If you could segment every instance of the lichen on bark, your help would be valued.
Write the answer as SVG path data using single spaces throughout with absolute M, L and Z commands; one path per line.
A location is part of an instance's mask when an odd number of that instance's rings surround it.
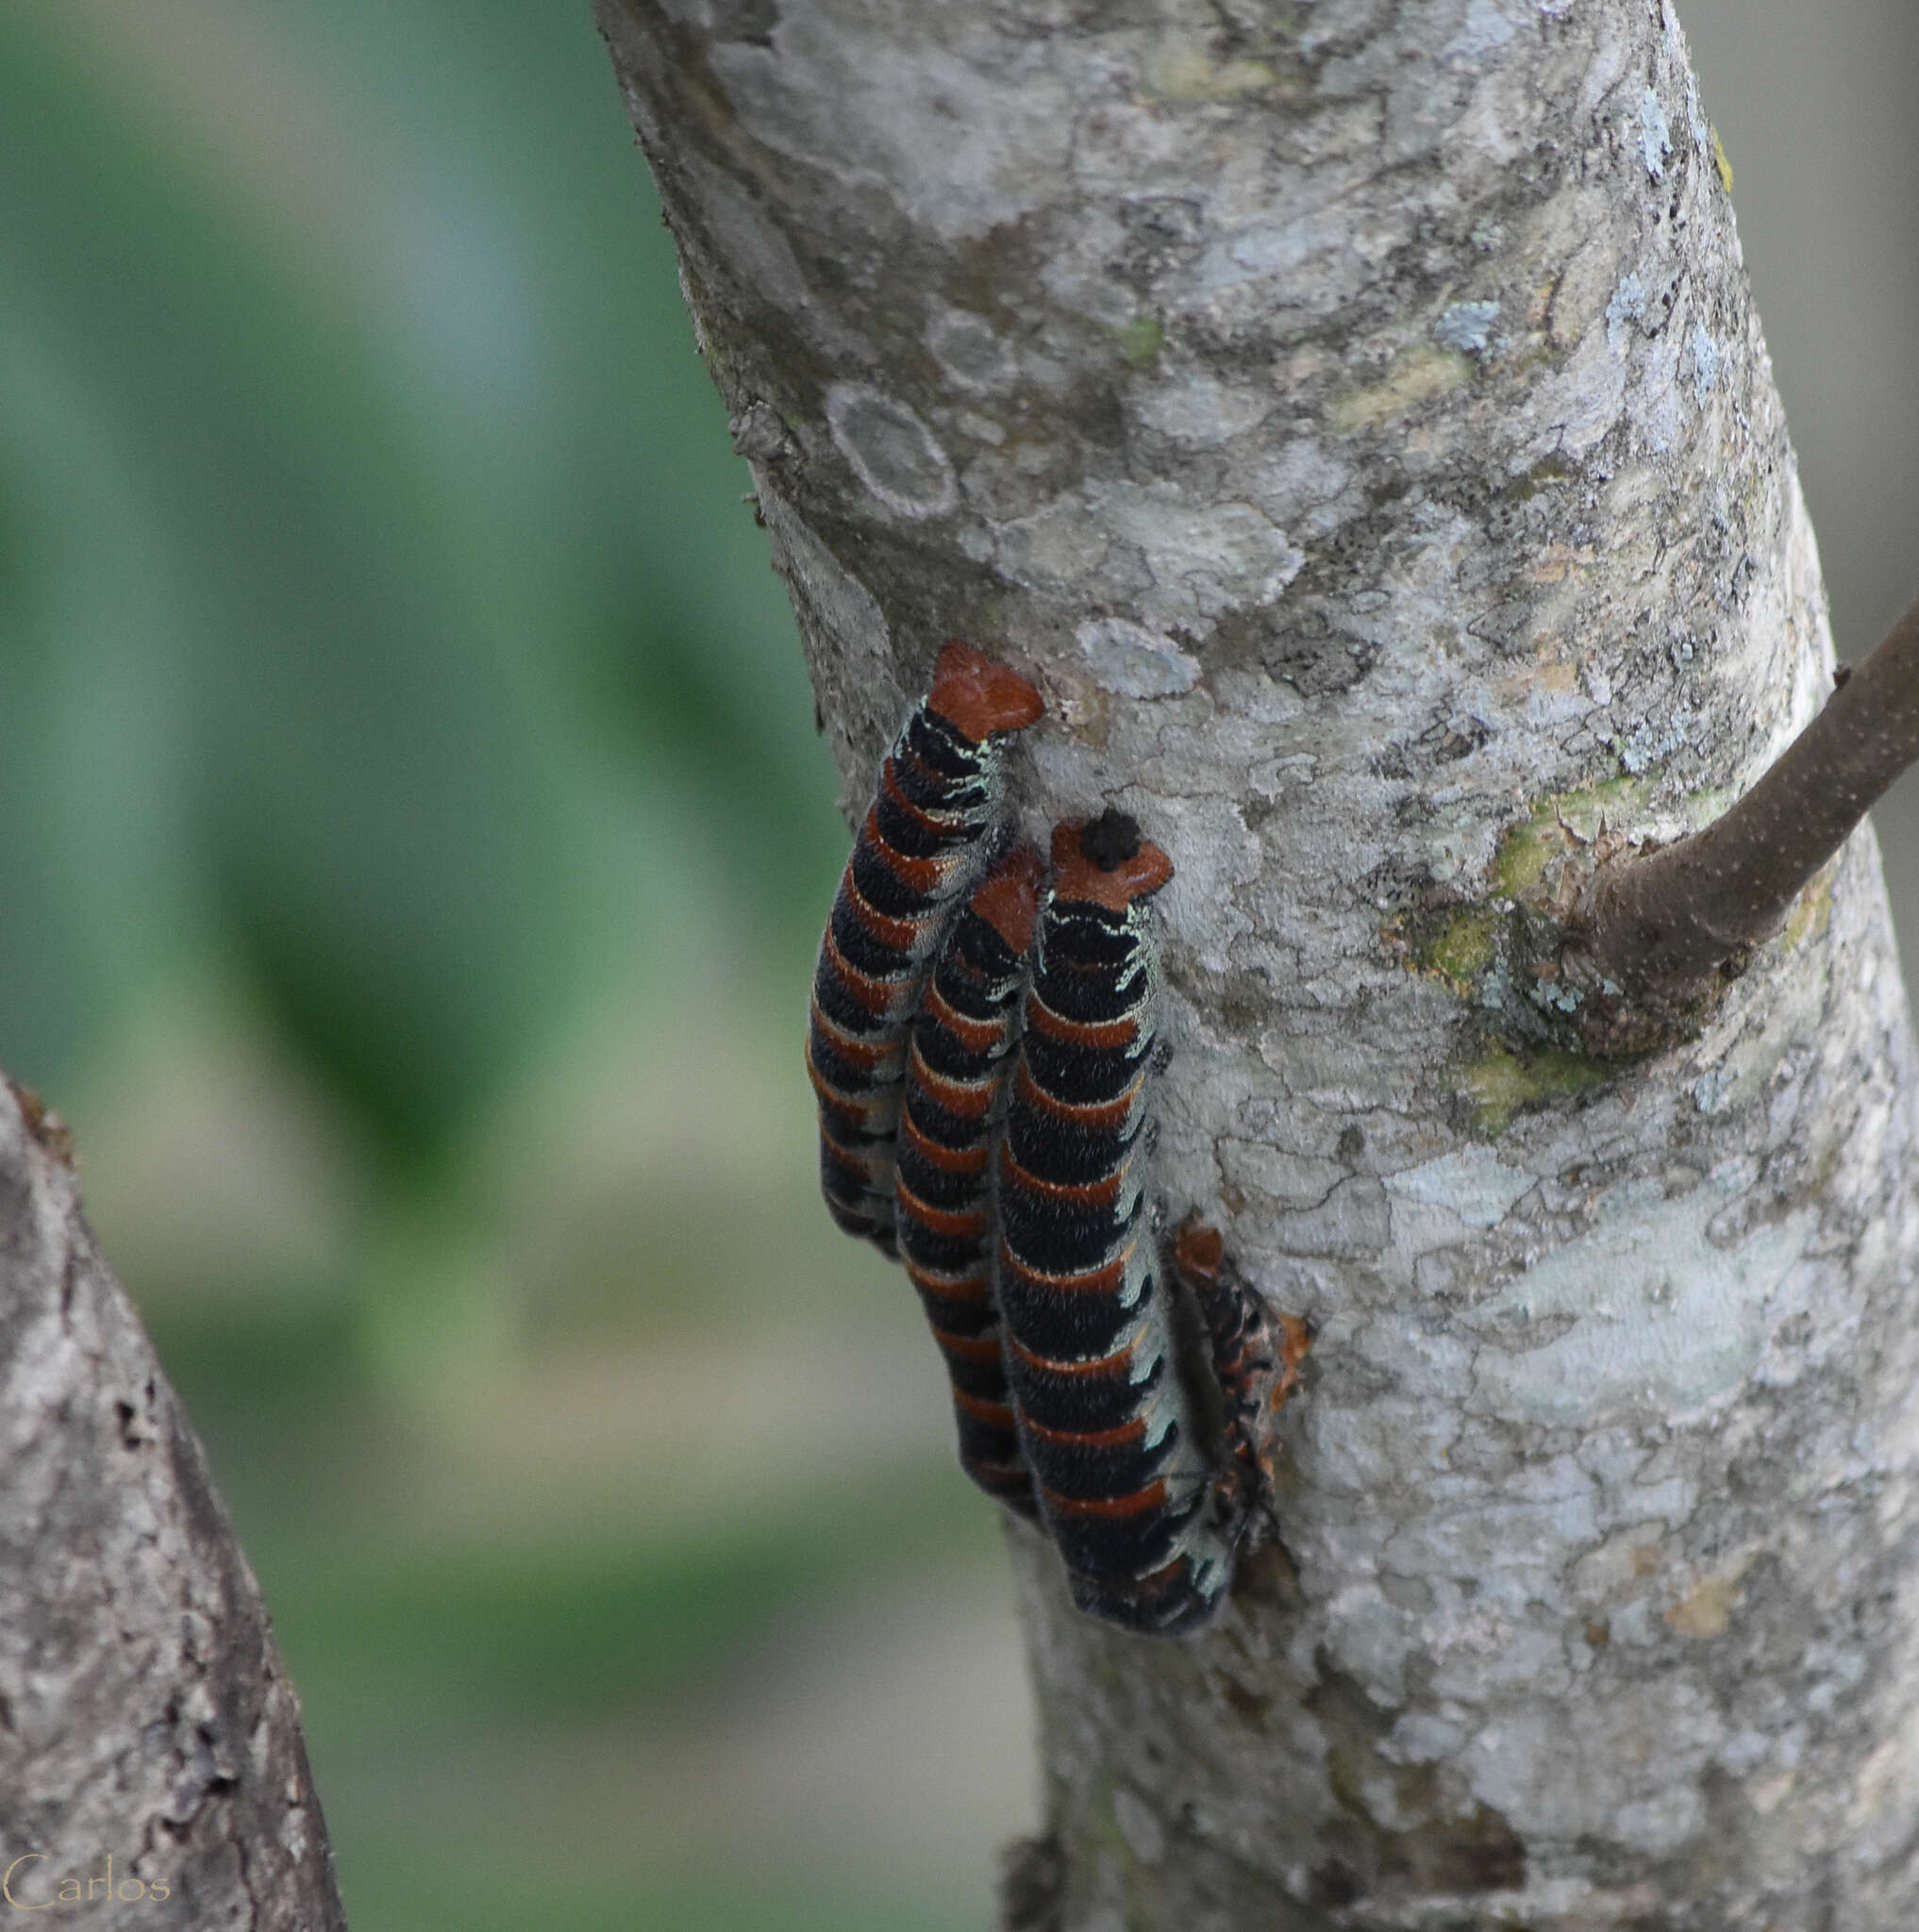
M 1012 756 L 1012 802 L 1029 831 L 1110 802 L 1132 811 L 1179 869 L 1163 900 L 1172 1061 L 1161 1086 L 1155 1188 L 1170 1224 L 1198 1208 L 1268 1297 L 1318 1325 L 1281 1508 L 1286 1530 L 1210 1634 L 1156 1648 L 1076 1617 L 1039 1541 L 1016 1534 L 1067 1928 L 1895 1927 L 1919 1908 L 1912 1270 L 1913 1058 L 1870 836 L 1858 835 L 1825 879 L 1820 911 L 1758 949 L 1691 1036 L 1606 1067 L 1499 1030 L 1492 928 L 1430 920 L 1510 904 L 1527 840 L 1601 795 L 1613 830 L 1663 841 L 1710 820 L 1780 751 L 1829 688 L 1831 658 L 1816 558 L 1710 129 L 1672 13 L 1644 0 L 598 0 L 598 12 L 676 237 L 698 335 L 754 473 L 851 804 L 946 635 L 1000 647 L 1043 684 L 1049 718 Z

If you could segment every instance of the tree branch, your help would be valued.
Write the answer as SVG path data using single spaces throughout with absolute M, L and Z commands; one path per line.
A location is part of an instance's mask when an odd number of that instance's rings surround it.
M 1708 828 L 1653 853 L 1602 867 L 1591 888 L 1583 945 L 1605 974 L 1630 993 L 1673 995 L 1777 931 L 1793 901 L 1919 752 L 1919 602 L 1913 603 L 1866 660 L 1844 677 L 1822 710 L 1744 796 Z
M 0 1844 L 20 1907 L 48 1906 L 60 1924 L 194 1932 L 229 1925 L 263 1932 L 345 1932 L 328 1841 L 305 1756 L 297 1706 L 258 1587 L 209 1478 L 202 1453 L 124 1293 L 101 1258 L 83 1222 L 66 1134 L 25 1091 L 0 1085 L 0 1427 L 6 1439 L 7 1482 L 0 1503 Z

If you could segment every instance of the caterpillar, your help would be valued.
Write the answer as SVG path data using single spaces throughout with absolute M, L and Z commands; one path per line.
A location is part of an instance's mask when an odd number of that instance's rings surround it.
M 1225 1466 L 1216 1481 L 1216 1496 L 1228 1543 L 1237 1543 L 1256 1511 L 1263 1511 L 1272 1528 L 1277 1413 L 1297 1384 L 1301 1363 L 1312 1345 L 1307 1323 L 1290 1313 L 1273 1311 L 1241 1281 L 1226 1260 L 1220 1231 L 1193 1216 L 1180 1227 L 1173 1248 L 1173 1270 L 1193 1296 L 1210 1338 L 1212 1365 L 1222 1397 Z
M 909 716 L 881 768 L 876 795 L 855 841 L 821 943 L 812 991 L 806 1061 L 818 1101 L 822 1188 L 829 1212 L 842 1228 L 894 1255 L 893 1152 L 908 1025 L 918 1007 L 932 951 L 954 903 L 976 875 L 997 816 L 1000 783 L 998 735 L 1029 726 L 1043 711 L 1040 695 L 1027 679 L 955 639 L 938 656 L 932 687 Z
M 906 1068 L 897 1148 L 895 1209 L 898 1248 L 944 1357 L 953 1392 L 961 1466 L 978 1486 L 1023 1516 L 1036 1515 L 1031 1476 L 1020 1448 L 1002 1355 L 999 1308 L 993 1283 L 992 1152 L 1044 870 L 1034 848 L 1018 843 L 1003 856 L 951 925 L 941 947 L 912 1032 Z
M 1173 877 L 1171 862 L 1128 816 L 1111 809 L 1087 824 L 1063 823 L 1053 833 L 1053 880 L 1044 901 L 997 1167 L 998 1287 L 1007 1334 L 1007 1364 L 1043 1518 L 1063 1557 L 1077 1607 L 1132 1631 L 1167 1634 L 1197 1628 L 1217 1610 L 1230 1578 L 1231 1550 L 1215 1519 L 1214 1471 L 1199 1441 L 1177 1369 L 1168 1296 L 1159 1287 L 1143 1197 L 1143 1133 L 1157 1018 L 1159 965 L 1145 902 Z

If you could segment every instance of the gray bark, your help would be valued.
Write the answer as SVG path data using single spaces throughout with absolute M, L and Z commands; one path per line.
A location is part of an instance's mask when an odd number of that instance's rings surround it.
M 596 0 L 679 250 L 688 299 L 788 582 L 850 807 L 947 634 L 998 647 L 1041 682 L 1050 712 L 1011 756 L 1014 805 L 1030 832 L 1110 801 L 1133 811 L 1179 869 L 1162 902 L 1173 1059 L 1160 1091 L 1156 1188 L 1169 1223 L 1197 1208 L 1272 1302 L 1317 1324 L 1282 1502 L 1285 1545 L 1250 1565 L 1219 1627 L 1180 1643 L 1128 1640 L 1076 1615 L 1038 1539 L 1014 1536 L 1060 1854 L 1056 1922 L 1072 1932 L 1144 1928 L 1894 1928 L 1919 1915 L 1919 1408 L 1913 1405 L 1913 1056 L 1871 837 L 1862 831 L 1685 1036 L 1624 1067 L 1579 1051 L 1576 991 L 1527 972 L 1599 842 L 1679 836 L 1721 812 L 1818 708 L 1832 668 L 1816 555 L 1714 151 L 1677 22 L 1646 0 Z
M 65 1136 L 33 1101 L 0 1083 L 0 1424 L 6 1438 L 6 1485 L 0 1499 L 0 1867 L 10 1891 L 0 1912 L 46 1908 L 58 1925 L 190 1932 L 344 1932 L 328 1844 L 300 1737 L 298 1702 L 275 1645 L 266 1610 L 190 1429 L 134 1313 L 85 1228 Z

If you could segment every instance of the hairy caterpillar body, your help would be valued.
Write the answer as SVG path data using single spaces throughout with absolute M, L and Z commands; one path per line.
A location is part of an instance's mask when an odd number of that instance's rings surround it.
M 1220 1389 L 1226 1457 L 1216 1489 L 1227 1542 L 1235 1543 L 1259 1510 L 1277 1531 L 1273 1510 L 1277 1413 L 1297 1384 L 1301 1365 L 1312 1343 L 1307 1324 L 1293 1314 L 1274 1311 L 1242 1281 L 1226 1260 L 1219 1230 L 1193 1216 L 1181 1226 L 1173 1248 L 1173 1269 L 1193 1296 L 1209 1335 L 1213 1370 Z
M 895 1213 L 898 1248 L 945 1359 L 953 1392 L 961 1466 L 979 1487 L 1024 1516 L 1036 1515 L 1031 1475 L 1022 1453 L 1002 1356 L 1000 1315 L 993 1280 L 992 1158 L 1044 869 L 1036 850 L 1020 843 L 1004 856 L 956 918 L 938 954 L 910 1038 L 897 1144 Z
M 999 736 L 1032 724 L 1043 708 L 1031 683 L 957 639 L 939 653 L 932 688 L 909 717 L 881 769 L 876 793 L 854 843 L 821 943 L 813 984 L 807 1059 L 818 1101 L 823 1194 L 839 1226 L 894 1254 L 893 1170 L 907 1027 L 917 1010 L 932 953 L 955 903 L 976 877 L 999 813 Z
M 1008 1368 L 1043 1521 L 1064 1558 L 1074 1601 L 1084 1611 L 1136 1632 L 1171 1633 L 1196 1628 L 1215 1612 L 1230 1581 L 1231 1551 L 1214 1518 L 1214 1477 L 1178 1376 L 1168 1297 L 1158 1282 L 1143 1196 L 1146 1087 L 1156 1032 L 1159 966 L 1145 901 L 1173 876 L 1170 861 L 1126 815 L 1111 810 L 1090 823 L 1059 825 L 1053 839 L 1054 877 L 1044 901 L 998 1164 L 998 1288 L 1008 1339 Z

